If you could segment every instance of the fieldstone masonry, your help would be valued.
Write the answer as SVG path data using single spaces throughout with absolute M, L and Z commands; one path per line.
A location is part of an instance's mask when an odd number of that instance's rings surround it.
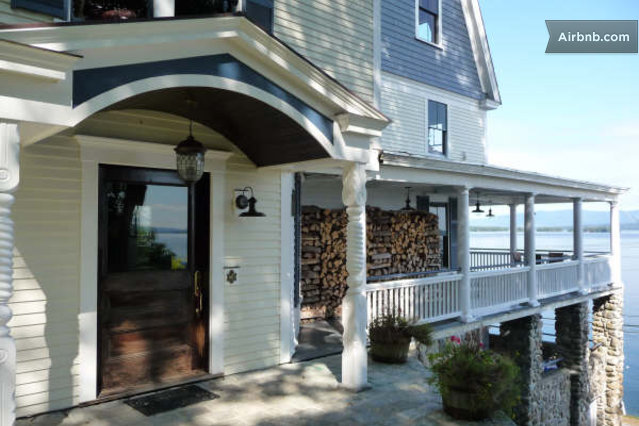
M 602 298 L 593 301 L 593 326 L 592 335 L 595 348 L 591 355 L 590 367 L 593 393 L 597 403 L 597 425 L 606 426 L 621 426 L 623 391 L 623 368 L 624 364 L 623 343 L 623 297 L 621 292 Z
M 540 385 L 538 387 L 539 403 L 541 408 L 540 415 L 541 416 L 536 424 L 541 425 L 564 426 L 570 425 L 570 406 L 571 384 L 571 376 L 570 372 L 564 369 L 558 369 L 543 374 Z
M 515 419 L 518 425 L 541 425 L 542 409 L 540 394 L 542 375 L 542 364 L 543 360 L 542 349 L 542 334 L 541 329 L 542 325 L 541 316 L 537 314 L 500 324 L 500 336 L 504 347 L 519 366 L 521 370 L 522 386 L 521 403 L 514 409 Z
M 589 327 L 588 320 L 588 301 L 578 304 L 567 306 L 556 310 L 556 321 L 555 325 L 557 350 L 559 355 L 563 360 L 560 365 L 571 373 L 570 423 L 575 426 L 591 425 L 589 408 L 592 400 L 590 388 L 589 371 L 588 367 L 589 353 L 588 331 Z

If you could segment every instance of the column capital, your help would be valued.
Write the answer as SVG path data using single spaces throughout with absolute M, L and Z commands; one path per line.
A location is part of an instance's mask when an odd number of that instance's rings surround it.
M 12 192 L 17 189 L 19 182 L 19 155 L 20 143 L 18 125 L 14 123 L 0 122 L 0 192 Z
M 455 192 L 458 194 L 463 195 L 467 195 L 469 194 L 472 187 L 468 186 L 460 186 L 455 188 Z
M 609 201 L 610 206 L 612 207 L 610 208 L 618 207 L 619 203 L 619 201 L 617 200 L 611 200 L 612 201 Z

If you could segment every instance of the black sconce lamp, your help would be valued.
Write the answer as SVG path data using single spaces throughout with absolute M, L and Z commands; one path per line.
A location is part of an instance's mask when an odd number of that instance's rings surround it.
M 479 199 L 478 200 L 478 195 L 477 193 L 476 200 L 476 204 L 475 209 L 471 212 L 476 213 L 484 213 L 484 210 L 481 209 Z
M 401 211 L 411 211 L 415 209 L 411 207 L 410 202 L 410 189 L 411 191 L 412 187 L 405 187 L 406 191 L 406 194 L 405 207 L 402 208 Z
M 265 214 L 256 210 L 255 206 L 257 202 L 256 198 L 254 196 L 252 187 L 245 187 L 245 189 L 237 190 L 243 192 L 236 197 L 235 201 L 236 207 L 243 210 L 248 207 L 248 211 L 244 212 L 239 215 L 241 217 L 264 217 Z M 245 193 L 250 190 L 250 198 L 247 198 Z

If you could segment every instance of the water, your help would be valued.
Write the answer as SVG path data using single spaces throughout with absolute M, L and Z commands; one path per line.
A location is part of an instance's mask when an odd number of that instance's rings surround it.
M 639 231 L 623 231 L 621 235 L 622 263 L 622 278 L 625 284 L 624 305 L 624 351 L 625 355 L 624 400 L 628 414 L 639 415 L 639 312 L 635 310 L 639 303 Z M 560 251 L 572 249 L 572 233 L 563 232 L 551 233 L 540 233 L 536 234 L 536 246 L 541 250 L 551 249 Z M 480 232 L 471 234 L 471 248 L 507 248 L 509 244 L 509 237 L 507 232 Z M 584 238 L 584 251 L 609 251 L 609 235 L 605 233 L 585 233 Z M 518 234 L 518 247 L 523 248 L 523 234 Z M 544 332 L 552 332 L 553 326 L 546 324 Z

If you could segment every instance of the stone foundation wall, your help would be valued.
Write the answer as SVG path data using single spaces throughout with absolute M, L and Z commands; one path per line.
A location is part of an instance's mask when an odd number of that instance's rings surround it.
M 541 377 L 537 392 L 541 409 L 539 413 L 540 415 L 538 422 L 533 424 L 560 426 L 566 426 L 570 425 L 570 415 L 571 383 L 570 372 L 564 369 L 560 369 L 544 373 Z
M 540 314 L 502 323 L 500 327 L 500 339 L 504 349 L 518 365 L 521 371 L 522 385 L 521 402 L 514 410 L 516 423 L 520 425 L 539 425 L 542 417 L 542 413 L 545 409 L 541 402 L 542 398 L 540 394 L 542 383 L 543 360 L 542 351 L 542 323 Z
M 621 424 L 623 392 L 623 372 L 624 365 L 623 342 L 623 294 L 620 292 L 607 297 L 593 300 L 593 327 L 592 334 L 595 347 L 591 355 L 590 368 L 592 390 L 597 406 L 597 424 L 603 426 L 617 426 Z
M 556 334 L 556 343 L 558 355 L 563 359 L 559 365 L 563 368 L 568 369 L 571 373 L 570 424 L 576 426 L 590 425 L 590 405 L 592 400 L 589 375 L 588 363 L 590 351 L 588 337 L 589 326 L 588 321 L 588 301 L 583 303 L 567 306 L 556 310 L 556 320 L 555 324 Z

